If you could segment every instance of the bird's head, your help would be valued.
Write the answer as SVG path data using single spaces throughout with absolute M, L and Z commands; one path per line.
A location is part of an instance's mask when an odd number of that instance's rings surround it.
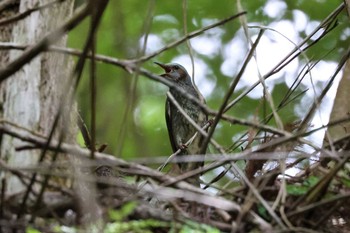
M 165 73 L 160 76 L 165 77 L 176 82 L 181 82 L 188 85 L 192 85 L 191 79 L 189 75 L 184 67 L 176 63 L 162 64 L 163 63 L 153 62 L 158 65 L 164 69 Z

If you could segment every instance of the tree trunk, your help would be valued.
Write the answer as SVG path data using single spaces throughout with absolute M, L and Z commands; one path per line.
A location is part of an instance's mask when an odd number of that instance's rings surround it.
M 349 117 L 350 111 L 350 101 L 349 103 L 350 95 L 349 89 L 350 81 L 350 59 L 345 64 L 343 71 L 343 74 L 338 87 L 336 96 L 334 102 L 329 122 L 333 122 L 339 120 Z M 350 122 L 344 122 L 328 129 L 328 135 L 326 133 L 325 137 L 328 141 L 327 136 L 331 137 L 332 142 L 336 141 L 340 139 L 349 134 L 350 130 Z
M 51 53 L 42 53 L 20 69 L 12 76 L 0 84 L 2 107 L 0 115 L 2 115 L 5 121 L 9 121 L 17 125 L 46 136 L 48 136 L 53 124 L 58 108 L 64 86 L 70 74 L 68 66 L 68 57 L 63 54 Z M 25 18 L 10 25 L 11 36 L 8 39 L 5 34 L 1 34 L 1 41 L 7 41 L 24 45 L 30 45 L 34 44 L 48 33 L 64 23 L 67 18 L 72 14 L 73 4 L 73 0 L 67 0 L 62 2 L 58 1 L 53 5 L 43 10 L 33 12 Z M 22 141 L 3 134 L 1 145 L 1 159 L 7 161 L 8 164 L 17 168 L 24 166 L 32 165 L 37 163 L 40 150 L 28 150 L 16 151 L 16 148 L 25 145 Z M 9 173 L 2 172 L 1 176 L 6 177 L 7 185 L 6 195 L 9 195 L 23 191 L 25 187 L 18 178 Z M 20 0 L 19 5 L 19 12 L 24 12 L 35 7 L 43 5 L 53 1 L 49 0 Z M 5 66 L 14 59 L 21 55 L 22 51 L 12 50 L 6 54 L 2 53 L 0 58 L 1 66 Z M 65 46 L 67 41 L 67 36 L 64 36 L 56 45 L 61 46 Z M 7 54 L 9 59 L 5 59 Z

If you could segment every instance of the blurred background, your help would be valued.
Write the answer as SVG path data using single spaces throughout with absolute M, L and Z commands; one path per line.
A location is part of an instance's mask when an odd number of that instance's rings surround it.
M 141 63 L 140 66 L 156 74 L 164 72 L 152 62 L 156 61 L 164 63 L 177 62 L 184 66 L 192 76 L 191 53 L 194 60 L 194 76 L 196 84 L 204 96 L 210 108 L 216 110 L 220 107 L 227 89 L 238 73 L 251 46 L 249 40 L 255 41 L 261 27 L 267 27 L 257 47 L 256 58 L 252 59 L 239 82 L 234 94 L 230 100 L 234 99 L 259 80 L 259 74 L 264 75 L 279 63 L 289 52 L 318 26 L 342 1 L 338 0 L 310 0 L 282 1 L 278 0 L 242 1 L 223 0 L 217 1 L 154 1 L 123 0 L 110 1 L 102 20 L 97 39 L 97 53 L 120 59 L 136 59 L 144 54 L 150 54 L 183 37 L 187 33 L 200 29 L 243 11 L 247 12 L 246 16 L 247 32 L 243 31 L 242 22 L 238 18 L 203 33 L 189 41 L 190 47 L 185 42 Z M 97 100 L 96 139 L 99 144 L 108 144 L 106 152 L 125 159 L 144 158 L 156 156 L 168 156 L 172 153 L 167 132 L 164 113 L 165 97 L 168 87 L 142 76 L 131 75 L 119 67 L 107 64 L 97 63 Z M 266 83 L 276 105 L 280 103 L 306 64 L 316 64 L 312 70 L 301 82 L 295 92 L 293 100 L 279 112 L 282 121 L 286 125 L 303 118 L 306 111 L 314 99 L 322 90 L 326 82 L 335 71 L 338 61 L 348 47 L 350 31 L 347 17 L 344 12 L 338 20 L 338 25 L 323 39 L 280 71 L 269 78 Z M 271 112 L 263 102 L 263 88 L 259 85 L 240 101 L 227 113 L 233 116 L 258 122 Z M 213 137 L 229 152 L 240 151 L 240 147 L 233 146 L 240 137 L 250 130 L 250 127 L 222 122 L 217 128 Z M 79 86 L 77 97 L 79 111 L 90 129 L 90 107 L 89 66 L 85 66 L 85 73 Z M 336 81 L 313 121 L 312 128 L 327 123 L 337 85 Z M 87 20 L 69 34 L 69 47 L 82 49 L 85 36 L 88 31 L 89 21 Z M 309 136 L 315 144 L 321 145 L 323 137 L 322 132 Z M 312 43 L 320 34 L 307 43 Z M 275 126 L 273 119 L 269 124 Z M 81 4 L 77 0 L 77 7 Z M 79 141 L 83 144 L 80 136 Z

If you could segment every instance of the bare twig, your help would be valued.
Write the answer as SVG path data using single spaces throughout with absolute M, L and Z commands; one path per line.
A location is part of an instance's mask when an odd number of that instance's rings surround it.
M 89 12 L 89 8 L 86 4 L 85 6 L 63 25 L 59 28 L 49 34 L 32 47 L 24 52 L 23 54 L 10 63 L 4 68 L 0 68 L 0 83 L 2 82 L 17 71 L 24 65 L 29 62 L 40 53 L 46 50 L 50 45 L 54 43 L 58 40 L 68 31 L 72 29 L 78 25 L 82 20 L 88 16 Z
M 0 12 L 1 12 L 10 6 L 16 4 L 16 1 L 18 0 L 3 0 L 0 4 Z
M 227 104 L 240 79 L 242 76 L 248 63 L 252 57 L 256 47 L 259 42 L 261 37 L 263 33 L 263 31 L 261 31 L 258 36 L 258 37 L 253 45 L 246 58 L 238 74 L 235 79 L 232 83 L 226 94 L 217 114 L 214 119 L 207 137 L 204 140 L 201 147 L 200 153 L 203 154 L 206 150 L 210 139 L 213 135 L 215 131 L 215 129 L 223 113 L 230 109 L 228 107 L 227 109 Z
M 344 3 L 342 3 L 328 16 L 320 23 L 318 27 L 316 27 L 314 31 L 313 31 L 301 42 L 288 54 L 275 66 L 268 72 L 262 78 L 266 79 L 270 77 L 277 72 L 278 72 L 282 69 L 299 55 L 300 55 L 303 50 L 304 49 L 301 49 L 303 45 L 307 43 L 316 33 L 324 28 L 325 24 L 329 23 L 330 20 L 335 18 L 343 9 L 344 7 Z M 250 92 L 258 85 L 260 84 L 260 81 L 258 81 L 242 93 L 239 96 L 229 103 L 227 107 L 230 108 L 236 104 L 245 96 Z M 329 30 L 323 33 L 320 37 L 322 38 L 331 31 Z M 313 46 L 316 43 L 312 43 Z M 311 45 L 307 46 L 310 47 Z M 300 51 L 297 53 L 295 52 Z
M 53 6 L 53 5 L 58 3 L 62 3 L 62 0 L 54 0 L 54 1 L 44 4 L 40 6 L 34 7 L 24 12 L 20 13 L 19 13 L 8 18 L 2 19 L 4 20 L 0 20 L 0 26 L 4 26 L 4 25 L 18 21 L 22 19 L 23 19 L 28 16 L 32 13 L 36 11 L 39 11 L 47 8 Z M 0 12 L 1 10 L 1 5 L 0 7 Z
M 242 15 L 246 14 L 246 12 L 241 12 L 237 14 L 232 16 L 231 16 L 216 23 L 209 25 L 198 30 L 190 33 L 186 35 L 178 40 L 169 44 L 161 49 L 149 55 L 133 60 L 130 61 L 133 62 L 143 62 L 148 60 L 154 57 L 171 48 L 175 47 L 180 44 L 187 40 L 195 37 L 201 34 L 206 31 L 224 24 L 232 20 L 237 18 Z

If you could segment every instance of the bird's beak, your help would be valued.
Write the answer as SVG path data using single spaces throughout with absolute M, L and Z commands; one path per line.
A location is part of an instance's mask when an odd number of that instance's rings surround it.
M 168 66 L 165 64 L 164 64 L 157 62 L 153 62 L 163 68 L 166 73 L 169 73 L 171 70 L 170 66 Z M 160 75 L 163 76 L 165 75 Z

